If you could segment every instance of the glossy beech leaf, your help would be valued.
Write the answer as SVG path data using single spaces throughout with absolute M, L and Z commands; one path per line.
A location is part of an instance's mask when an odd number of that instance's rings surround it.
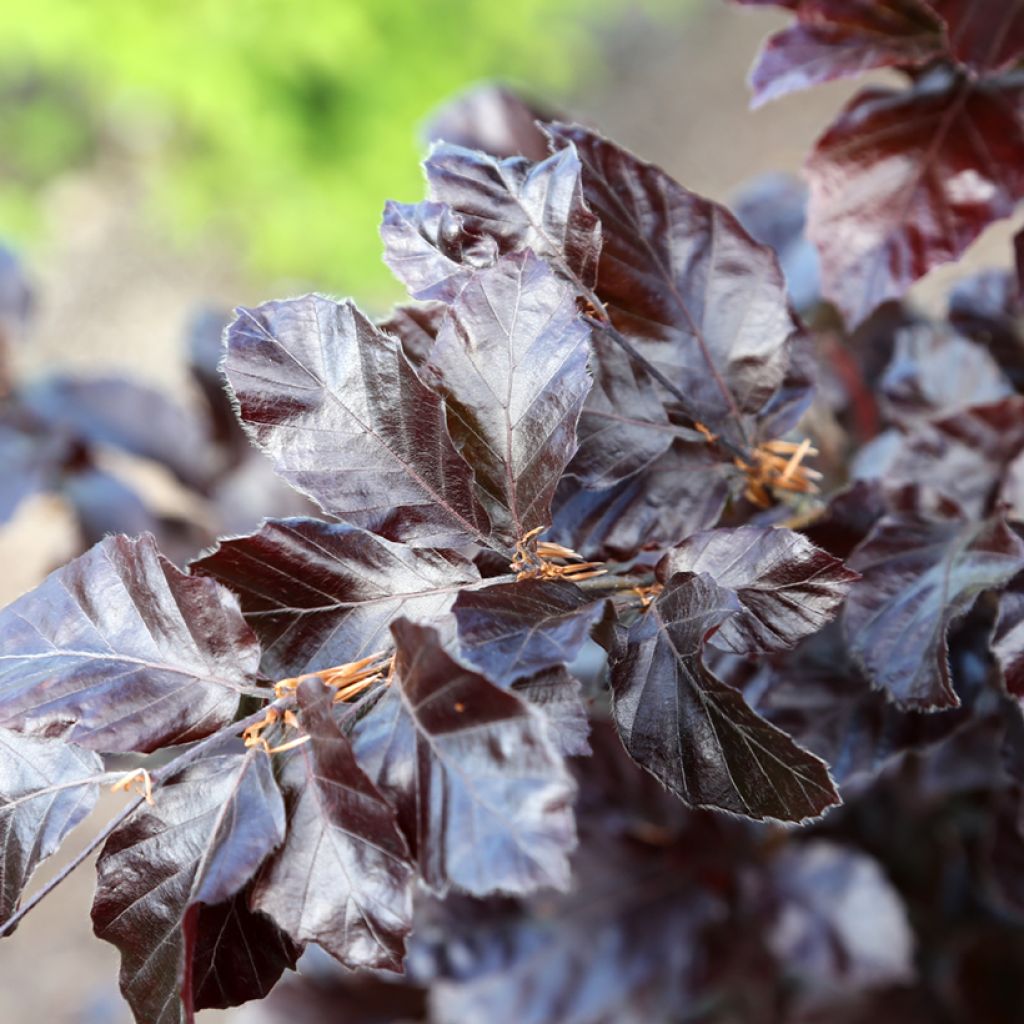
M 947 26 L 949 48 L 956 59 L 976 71 L 982 73 L 1008 68 L 1024 57 L 1024 4 L 1019 0 L 926 0 L 941 15 Z
M 266 521 L 254 535 L 224 541 L 190 567 L 192 572 L 217 578 L 238 596 L 244 615 L 263 643 L 263 670 L 275 679 L 321 669 L 357 660 L 390 645 L 389 622 L 398 615 L 430 619 L 446 614 L 461 587 L 480 581 L 475 565 L 454 551 L 411 547 L 390 542 L 358 528 L 303 518 Z
M 24 405 L 56 431 L 64 433 L 91 444 L 111 446 L 164 465 L 184 483 L 200 489 L 210 484 L 214 468 L 202 423 L 198 418 L 156 389 L 119 377 L 78 378 L 67 376 L 50 376 L 33 383 L 23 394 Z
M 902 296 L 908 286 L 938 264 L 957 258 L 990 223 L 1011 213 L 1024 192 L 1024 123 L 1020 120 L 1021 88 L 1011 82 L 970 82 L 940 68 L 904 90 L 867 89 L 854 98 L 820 139 L 806 167 L 810 182 L 809 234 L 822 256 L 824 294 L 841 309 L 850 327 L 862 322 L 885 299 Z
M 815 817 L 839 801 L 825 764 L 749 708 L 740 693 L 720 681 L 704 664 L 703 649 L 707 636 L 742 609 L 736 595 L 715 585 L 709 576 L 679 573 L 670 578 L 660 596 L 631 629 L 625 657 L 612 668 L 613 712 L 618 731 L 630 756 L 690 806 L 717 808 L 757 819 L 800 821 Z
M 446 142 L 491 154 L 498 157 L 522 156 L 535 161 L 543 161 L 548 155 L 547 140 L 536 122 L 551 120 L 549 113 L 530 104 L 520 95 L 505 87 L 492 83 L 485 83 L 473 87 L 445 104 L 430 118 L 424 133 L 429 142 Z
M 665 580 L 679 572 L 707 574 L 718 586 L 736 596 L 741 611 L 723 622 L 709 639 L 716 646 L 742 655 L 792 648 L 800 640 L 818 631 L 838 613 L 840 606 L 857 574 L 845 568 L 842 562 L 815 546 L 802 535 L 790 530 L 745 526 L 696 533 L 666 555 L 659 567 L 659 575 Z
M 1024 396 L 1014 395 L 1005 399 L 950 414 L 921 425 L 896 448 L 883 474 L 883 486 L 890 493 L 899 491 L 909 485 L 917 487 L 923 501 L 930 507 L 939 508 L 952 500 L 967 516 L 984 517 L 990 513 L 998 488 L 1010 465 L 1024 449 Z
M 573 548 L 588 558 L 625 560 L 633 557 L 642 549 L 664 549 L 679 543 L 692 533 L 714 527 L 724 508 L 735 473 L 731 466 L 716 459 L 704 441 L 692 444 L 678 439 L 666 452 L 641 472 L 606 490 L 595 491 L 586 489 L 573 479 L 564 479 L 556 492 L 552 529 L 546 537 Z
M 491 518 L 493 543 L 508 548 L 535 527 L 548 525 L 554 490 L 576 449 L 576 423 L 591 383 L 587 369 L 590 331 L 578 317 L 573 291 L 539 259 L 527 253 L 504 258 L 493 268 L 475 275 L 453 304 L 434 345 L 425 373 L 444 398 L 449 430 L 458 449 L 472 468 L 478 492 Z
M 447 309 L 445 304 L 437 302 L 407 303 L 394 307 L 388 317 L 377 322 L 377 326 L 383 331 L 398 338 L 406 356 L 413 365 L 418 367 L 426 362 Z
M 188 577 L 159 554 L 152 536 L 136 538 L 110 537 L 48 577 L 43 583 L 0 612 L 0 725 L 41 736 L 59 736 L 100 752 L 151 751 L 170 743 L 182 743 L 200 738 L 229 723 L 237 710 L 240 692 L 255 683 L 260 654 L 258 640 L 245 623 L 235 598 L 216 581 Z
M 750 77 L 754 95 L 753 105 L 758 106 L 784 95 L 818 84 L 856 75 L 877 68 L 918 66 L 939 55 L 943 50 L 942 24 L 922 0 L 815 0 L 800 4 L 798 23 L 771 36 L 765 44 Z
M 299 685 L 298 695 L 300 723 L 310 739 L 289 757 L 281 779 L 287 802 L 288 832 L 285 844 L 260 875 L 251 904 L 271 917 L 296 943 L 316 942 L 348 967 L 400 970 L 412 914 L 411 889 L 412 869 L 406 844 L 396 823 L 394 812 L 355 760 L 349 739 L 343 734 L 332 714 L 334 692 L 313 678 Z
M 569 883 L 568 855 L 576 843 L 572 807 L 575 785 L 554 745 L 542 713 L 458 663 L 443 649 L 436 630 L 400 619 L 391 626 L 397 646 L 396 677 L 374 707 L 356 724 L 355 747 L 358 759 L 397 808 L 400 824 L 413 849 L 424 883 L 440 894 L 453 885 L 478 896 L 496 892 L 525 893 L 544 885 L 564 889 Z
M 471 232 L 492 236 L 503 254 L 529 249 L 550 262 L 586 289 L 595 285 L 601 242 L 601 224 L 584 199 L 580 159 L 571 145 L 535 164 L 517 156 L 501 160 L 478 151 L 442 144 L 434 147 L 424 165 L 431 199 L 446 204 L 457 213 Z
M 844 611 L 844 627 L 852 654 L 875 686 L 883 689 L 900 707 L 922 709 L 958 707 L 959 701 L 951 681 L 946 633 L 950 625 L 966 613 L 982 591 L 1002 587 L 1024 567 L 1024 544 L 999 516 L 979 522 L 956 518 L 926 517 L 919 512 L 911 495 L 896 512 L 883 518 L 849 558 L 849 565 L 863 576 L 852 588 Z
M 728 210 L 683 188 L 663 171 L 580 126 L 553 125 L 546 128 L 559 151 L 574 145 L 582 164 L 584 198 L 601 222 L 602 245 L 596 290 L 617 328 L 688 398 L 686 413 L 718 432 L 726 431 L 741 441 L 740 416 L 758 412 L 783 380 L 788 362 L 788 341 L 794 329 L 778 259 L 769 247 L 754 242 Z
M 434 300 L 447 303 L 453 301 L 476 270 L 492 265 L 498 257 L 498 248 L 493 237 L 469 229 L 463 217 L 441 202 L 424 202 L 413 205 L 389 201 L 385 207 L 381 228 L 385 261 L 393 272 L 406 286 L 413 297 L 423 300 Z
M 932 325 L 923 324 L 901 330 L 897 335 L 893 357 L 879 384 L 889 416 L 901 424 L 911 426 L 922 421 L 945 417 L 956 410 L 997 401 L 1012 394 L 1010 383 L 988 351 L 977 343 Z
M 254 999 L 261 999 L 270 992 L 286 969 L 294 969 L 301 951 L 266 915 L 250 910 L 249 904 L 252 883 L 226 901 L 215 905 L 200 905 L 195 916 L 189 918 L 188 927 L 194 930 L 194 950 L 189 981 L 195 1010 L 232 1007 Z
M 587 706 L 584 701 L 582 684 L 560 665 L 553 668 L 543 670 L 527 678 L 523 678 L 512 684 L 511 690 L 542 712 L 549 726 L 551 735 L 558 749 L 566 756 L 582 756 L 592 752 L 588 741 L 589 723 Z
M 16 911 L 24 888 L 38 864 L 56 851 L 62 840 L 91 810 L 98 796 L 98 778 L 104 769 L 98 755 L 58 740 L 34 738 L 0 728 L 0 936 L 5 922 Z
M 136 813 L 106 841 L 97 864 L 98 882 L 91 916 L 97 936 L 117 946 L 122 955 L 120 987 L 140 1024 L 176 1024 L 193 1020 L 198 921 L 203 905 L 216 906 L 239 894 L 270 852 L 284 839 L 285 820 L 283 801 L 273 777 L 270 759 L 261 749 L 203 759 L 157 792 L 155 804 Z M 199 978 L 203 981 L 205 965 L 199 964 Z
M 457 624 L 461 656 L 494 683 L 506 688 L 517 679 L 572 662 L 587 640 L 591 629 L 603 616 L 606 602 L 587 594 L 570 582 L 538 579 L 502 584 L 460 593 L 452 608 Z
M 487 520 L 474 495 L 470 470 L 457 453 L 447 433 L 441 399 L 420 381 L 397 340 L 375 328 L 351 302 L 340 303 L 310 294 L 298 299 L 266 303 L 255 310 L 242 309 L 228 331 L 225 371 L 239 405 L 240 416 L 256 443 L 271 457 L 278 473 L 334 516 L 390 538 L 426 545 L 464 542 L 486 533 Z

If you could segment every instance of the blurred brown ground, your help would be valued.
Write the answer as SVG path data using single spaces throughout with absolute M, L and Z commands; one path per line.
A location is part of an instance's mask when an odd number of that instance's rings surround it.
M 173 252 L 145 226 L 141 197 L 122 167 L 105 167 L 88 176 L 60 182 L 48 199 L 48 213 L 55 225 L 53 246 L 33 263 L 41 305 L 33 335 L 15 358 L 24 373 L 59 367 L 97 370 L 120 369 L 182 395 L 188 387 L 182 352 L 183 331 L 193 310 L 204 301 L 229 307 L 299 290 L 293 281 L 267 289 L 244 278 L 237 255 L 210 244 L 188 255 Z M 652 32 L 628 23 L 609 35 L 605 79 L 595 92 L 564 103 L 574 115 L 664 167 L 688 187 L 717 199 L 727 198 L 741 183 L 764 171 L 797 171 L 812 142 L 856 88 L 848 84 L 829 85 L 750 113 L 744 77 L 763 36 L 787 20 L 772 11 L 733 8 L 722 0 L 704 0 L 681 29 Z M 0 946 L 0 1024 L 127 1024 L 132 1018 L 116 992 L 117 951 L 92 936 L 88 917 L 93 881 L 91 867 L 84 866 Z M 57 501 L 43 499 L 25 504 L 12 526 L 0 533 L 0 601 L 6 603 L 68 557 L 74 540 L 69 517 Z M 1007 262 L 1011 227 L 1005 224 L 988 231 L 960 266 L 939 270 L 914 290 L 919 303 L 938 312 L 950 280 L 968 269 Z M 70 842 L 68 852 L 45 865 L 36 881 L 44 881 L 122 802 L 109 796 Z M 182 499 L 161 474 L 142 473 L 151 500 L 170 510 Z M 257 1005 L 233 1011 L 203 1013 L 206 1023 L 256 1024 L 263 1019 Z

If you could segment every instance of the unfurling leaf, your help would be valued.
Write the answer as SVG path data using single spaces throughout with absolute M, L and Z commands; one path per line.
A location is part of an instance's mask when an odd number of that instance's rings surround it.
M 302 683 L 298 689 L 300 723 L 310 738 L 288 758 L 281 779 L 287 802 L 287 841 L 261 874 L 253 894 L 253 907 L 266 913 L 297 943 L 316 942 L 347 966 L 400 970 L 412 913 L 411 890 L 412 870 L 408 851 L 391 808 L 355 760 L 350 742 L 333 718 L 333 692 L 315 678 Z
M 525 893 L 544 885 L 566 889 L 569 879 L 568 855 L 576 843 L 572 809 L 574 786 L 541 712 L 454 661 L 442 646 L 436 630 L 400 619 L 391 626 L 397 647 L 395 678 L 373 708 L 356 724 L 354 749 L 361 764 L 397 809 L 399 821 L 413 851 L 424 883 L 440 894 L 453 885 L 478 896 L 495 892 Z
M 358 660 L 391 643 L 388 624 L 400 614 L 414 619 L 439 617 L 448 611 L 461 587 L 479 581 L 477 567 L 456 552 L 396 544 L 355 527 L 300 518 L 266 521 L 255 535 L 225 541 L 190 567 L 193 572 L 215 577 L 237 594 L 245 617 L 264 644 L 263 670 L 276 679 Z
M 457 621 L 460 650 L 462 656 L 491 681 L 506 688 L 517 679 L 572 662 L 588 638 L 590 630 L 604 614 L 605 600 L 595 600 L 568 581 L 530 579 L 460 593 L 452 609 Z
M 298 299 L 267 303 L 254 310 L 242 310 L 228 331 L 225 372 L 239 404 L 239 414 L 254 440 L 271 458 L 278 473 L 332 515 L 392 539 L 430 546 L 464 543 L 487 535 L 487 518 L 474 493 L 470 469 L 455 450 L 446 430 L 442 400 L 420 381 L 397 339 L 380 331 L 349 302 L 339 303 L 311 294 Z
M 272 773 L 269 756 L 257 748 L 246 753 L 210 757 L 195 764 L 173 782 L 160 788 L 155 806 L 141 809 L 109 837 L 98 862 L 98 885 L 92 912 L 95 934 L 117 946 L 122 955 L 121 989 L 140 1024 L 181 1024 L 192 1021 L 195 1007 L 193 981 L 205 978 L 209 961 L 197 965 L 196 956 L 204 944 L 197 940 L 205 907 L 214 907 L 232 899 L 245 887 L 267 856 L 284 838 L 285 819 L 283 803 Z
M 537 258 L 527 253 L 503 258 L 494 268 L 475 275 L 456 299 L 439 332 L 424 373 L 444 398 L 449 430 L 457 448 L 472 467 L 478 494 L 490 517 L 492 543 L 508 549 L 534 528 L 548 526 L 554 490 L 576 449 L 576 423 L 591 383 L 587 370 L 589 330 L 578 317 L 573 290 Z
M 875 686 L 882 689 L 901 707 L 921 710 L 959 706 L 959 698 L 953 689 L 948 658 L 947 633 L 949 626 L 968 611 L 982 590 L 1002 588 L 1024 565 L 1024 544 L 999 516 L 979 522 L 955 517 L 943 519 L 922 515 L 910 495 L 901 508 L 882 519 L 849 558 L 849 565 L 863 576 L 852 588 L 844 611 L 844 626 L 852 653 Z
M 232 721 L 242 691 L 255 684 L 260 655 L 259 641 L 245 623 L 235 598 L 216 581 L 187 577 L 160 555 L 151 536 L 135 539 L 111 537 L 57 571 L 36 588 L 0 612 L 0 725 L 39 736 L 56 736 L 101 752 L 150 751 L 171 743 L 182 743 L 205 736 Z
M 24 888 L 38 864 L 55 852 L 65 835 L 81 822 L 95 804 L 98 794 L 97 776 L 102 773 L 102 763 L 96 754 L 58 740 L 34 738 L 0 728 L 0 888 L 0 935 L 4 924 L 16 910 Z
M 757 819 L 800 821 L 817 816 L 839 800 L 824 762 L 797 746 L 792 739 L 750 709 L 739 692 L 719 680 L 704 664 L 704 642 L 715 629 L 742 610 L 736 595 L 716 585 L 709 576 L 678 573 L 670 578 L 660 596 L 631 629 L 625 658 L 613 667 L 614 716 L 619 733 L 630 756 L 690 806 L 717 808 Z
M 846 569 L 842 562 L 816 547 L 802 535 L 789 530 L 748 526 L 697 533 L 666 555 L 658 571 L 666 579 L 678 572 L 705 573 L 721 588 L 735 594 L 741 611 L 723 622 L 710 638 L 714 645 L 739 654 L 776 651 L 793 647 L 798 641 L 818 631 L 835 616 L 857 574 Z

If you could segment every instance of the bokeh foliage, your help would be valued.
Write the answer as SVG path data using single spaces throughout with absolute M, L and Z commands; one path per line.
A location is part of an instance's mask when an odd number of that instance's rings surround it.
M 625 0 L 290 0 L 178 0 L 164 5 L 141 0 L 35 0 L 30 4 L 0 4 L 0 129 L 6 146 L 0 161 L 0 231 L 18 234 L 30 229 L 31 200 L 55 173 L 88 161 L 103 145 L 126 151 L 146 172 L 162 225 L 183 240 L 211 231 L 240 249 L 240 261 L 260 274 L 379 294 L 388 288 L 374 235 L 385 197 L 414 198 L 420 193 L 417 127 L 436 104 L 478 78 L 503 77 L 557 97 L 599 65 L 595 28 L 658 6 L 658 0 L 630 4 Z

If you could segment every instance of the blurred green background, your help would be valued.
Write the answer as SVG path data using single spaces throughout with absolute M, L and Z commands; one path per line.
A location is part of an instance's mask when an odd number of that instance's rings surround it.
M 30 4 L 0 3 L 0 232 L 16 244 L 31 246 L 46 229 L 38 200 L 41 191 L 60 175 L 104 161 L 144 188 L 146 212 L 173 245 L 189 247 L 210 239 L 237 252 L 237 263 L 258 279 L 295 281 L 383 298 L 394 291 L 379 256 L 376 227 L 385 198 L 419 199 L 421 192 L 417 127 L 437 104 L 477 79 L 499 77 L 556 100 L 582 89 L 601 72 L 603 39 L 636 19 L 677 18 L 686 4 L 680 0 L 319 0 L 173 0 L 31 0 Z

